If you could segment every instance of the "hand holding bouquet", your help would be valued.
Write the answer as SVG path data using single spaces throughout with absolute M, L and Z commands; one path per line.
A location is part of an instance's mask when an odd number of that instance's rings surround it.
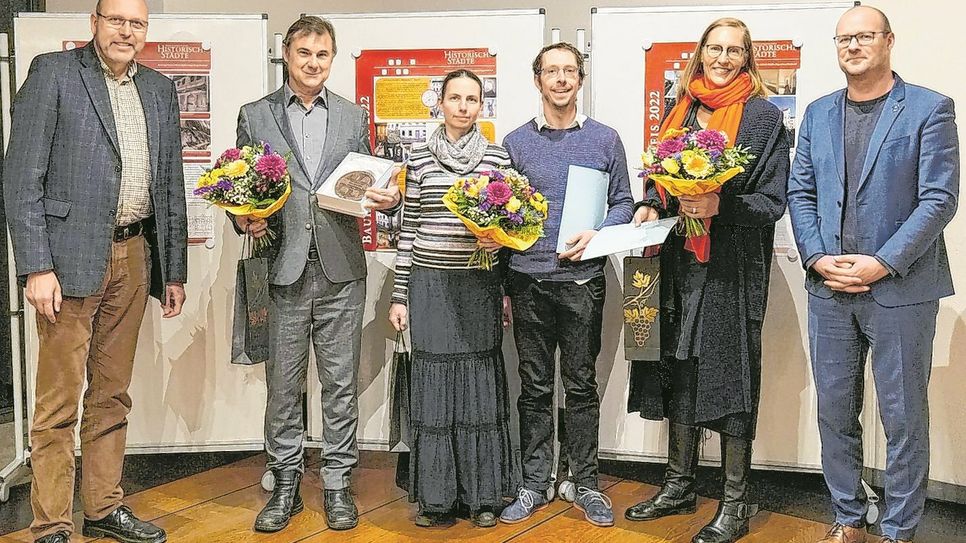
M 729 147 L 727 135 L 722 131 L 708 129 L 691 132 L 687 129 L 667 129 L 657 145 L 651 147 L 642 154 L 643 170 L 639 176 L 654 179 L 661 201 L 667 206 L 667 193 L 674 197 L 702 195 L 719 191 L 721 186 L 736 175 L 743 172 L 745 167 L 754 156 L 741 147 Z M 710 256 L 710 238 L 708 234 L 711 218 L 701 219 L 683 216 L 683 225 L 686 237 L 685 248 L 695 253 L 698 262 L 707 262 Z
M 282 208 L 291 193 L 291 183 L 285 157 L 272 151 L 267 142 L 254 145 L 228 149 L 217 160 L 212 168 L 207 169 L 197 182 L 194 194 L 236 216 L 250 215 L 260 219 L 266 219 Z M 266 237 L 255 239 L 256 250 L 269 245 L 276 235 L 268 228 Z
M 472 233 L 480 237 L 489 237 L 500 245 L 518 250 L 524 250 L 532 246 L 543 233 L 543 223 L 547 216 L 548 204 L 545 198 L 531 187 L 527 178 L 513 169 L 502 169 L 482 173 L 479 177 L 459 178 L 443 197 L 443 204 L 460 219 Z M 492 269 L 492 256 L 488 250 L 480 247 L 470 258 L 469 265 L 477 265 L 486 270 Z

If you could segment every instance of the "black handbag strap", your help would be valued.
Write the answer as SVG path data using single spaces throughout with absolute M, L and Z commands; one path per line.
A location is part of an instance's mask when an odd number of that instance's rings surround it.
M 249 222 L 246 226 L 245 233 L 243 237 L 243 242 L 241 250 L 241 258 L 244 259 L 251 258 L 253 250 L 252 245 L 253 245 L 251 233 L 250 234 L 251 223 Z
M 405 334 L 401 331 L 397 331 L 394 352 L 397 353 L 405 353 L 409 351 L 405 338 Z M 399 349 L 401 345 L 402 349 Z

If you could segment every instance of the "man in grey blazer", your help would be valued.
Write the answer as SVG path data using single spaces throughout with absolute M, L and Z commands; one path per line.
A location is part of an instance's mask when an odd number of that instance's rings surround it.
M 143 0 L 100 0 L 91 18 L 93 40 L 84 48 L 36 56 L 14 103 L 12 130 L 3 173 L 3 187 L 17 273 L 28 301 L 36 308 L 40 344 L 36 382 L 36 401 L 31 432 L 33 536 L 43 543 L 66 543 L 73 529 L 74 439 L 78 405 L 83 391 L 83 415 L 80 428 L 85 537 L 113 537 L 126 542 L 164 542 L 165 531 L 137 518 L 122 502 L 121 477 L 131 399 L 127 392 L 131 379 L 137 337 L 149 294 L 161 300 L 164 318 L 179 315 L 185 297 L 187 228 L 181 154 L 179 105 L 174 82 L 133 60 L 144 46 L 149 13 Z
M 359 518 L 349 489 L 350 472 L 358 460 L 356 433 L 358 418 L 356 380 L 360 354 L 365 295 L 366 263 L 356 217 L 319 209 L 313 193 L 350 151 L 370 154 L 368 121 L 364 110 L 324 87 L 336 50 L 335 31 L 329 21 L 305 15 L 291 25 L 283 42 L 289 80 L 279 90 L 241 109 L 238 121 L 238 146 L 266 142 L 283 155 L 290 153 L 289 170 L 292 180 L 292 194 L 282 210 L 267 221 L 244 216 L 236 217 L 236 228 L 261 238 L 269 221 L 278 235 L 270 252 L 271 354 L 266 366 L 268 397 L 265 418 L 265 445 L 275 482 L 272 496 L 253 524 L 256 531 L 275 532 L 287 526 L 291 517 L 303 509 L 299 486 L 303 471 L 303 395 L 311 338 L 322 388 L 323 431 L 321 476 L 324 489 L 324 507 L 329 527 L 336 530 L 355 528 Z M 391 183 L 391 189 L 370 189 L 366 194 L 375 209 L 392 209 L 400 203 L 398 187 Z
M 957 209 L 960 164 L 953 100 L 931 90 L 906 83 L 891 70 L 890 53 L 896 40 L 886 16 L 874 7 L 862 6 L 848 10 L 839 21 L 835 37 L 840 67 L 847 77 L 847 88 L 815 101 L 805 113 L 789 184 L 788 201 L 795 235 L 807 272 L 809 340 L 817 396 L 823 467 L 836 518 L 823 543 L 861 543 L 867 540 L 866 522 L 867 498 L 861 482 L 863 464 L 862 433 L 859 414 L 863 401 L 864 364 L 870 349 L 880 413 L 886 435 L 885 508 L 881 521 L 882 543 L 910 542 L 923 515 L 929 464 L 928 385 L 939 300 L 954 293 L 943 231 Z

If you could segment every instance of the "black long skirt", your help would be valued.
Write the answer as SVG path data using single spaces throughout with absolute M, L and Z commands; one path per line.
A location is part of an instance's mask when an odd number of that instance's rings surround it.
M 509 400 L 502 349 L 502 292 L 499 272 L 478 270 L 442 270 L 417 266 L 412 268 L 409 284 L 409 306 L 412 343 L 411 415 L 413 446 L 408 461 L 408 480 L 402 481 L 412 502 L 418 502 L 424 512 L 446 513 L 462 505 L 472 511 L 503 506 L 503 498 L 515 494 L 519 480 L 509 434 Z

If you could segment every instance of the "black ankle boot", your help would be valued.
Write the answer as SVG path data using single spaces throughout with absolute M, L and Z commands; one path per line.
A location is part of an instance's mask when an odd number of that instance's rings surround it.
M 282 530 L 289 524 L 291 517 L 303 511 L 304 505 L 299 492 L 301 472 L 289 470 L 287 471 L 274 471 L 275 481 L 272 497 L 258 515 L 254 524 L 254 530 L 258 532 L 276 532 Z
M 701 433 L 700 428 L 672 423 L 669 426 L 669 441 L 668 446 L 669 456 L 665 479 L 661 489 L 655 496 L 630 508 L 625 511 L 625 518 L 634 521 L 642 521 L 651 520 L 671 515 L 692 514 L 696 509 L 695 476 L 698 458 L 698 447 Z
M 749 533 L 749 519 L 757 513 L 758 505 L 747 503 L 748 491 L 748 483 L 751 467 L 752 441 L 722 434 L 722 463 L 725 476 L 724 495 L 713 520 L 707 525 L 692 539 L 692 543 L 733 543 Z

